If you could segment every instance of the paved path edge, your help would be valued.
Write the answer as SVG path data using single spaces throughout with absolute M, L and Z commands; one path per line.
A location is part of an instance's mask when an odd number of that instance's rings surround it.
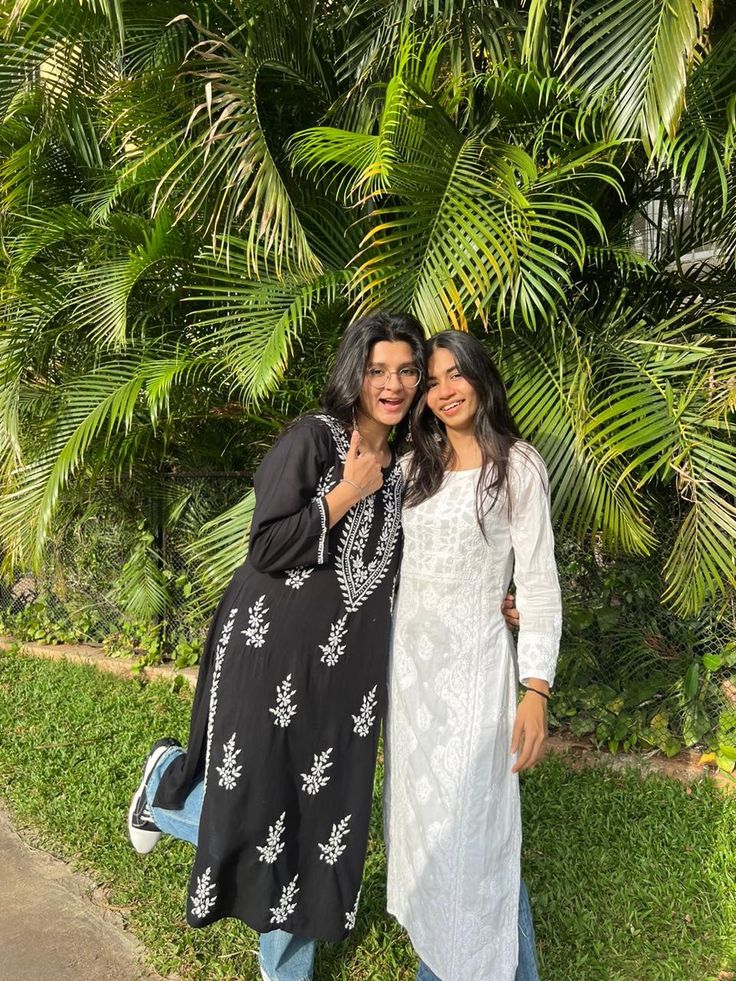
M 126 928 L 123 916 L 106 902 L 104 891 L 89 874 L 75 869 L 74 864 L 39 846 L 33 835 L 19 829 L 9 808 L 4 803 L 0 807 L 0 858 L 2 862 L 4 911 L 0 927 L 0 948 L 2 952 L 2 977 L 8 981 L 124 981 L 141 981 L 154 977 L 145 965 L 145 950 L 133 933 Z

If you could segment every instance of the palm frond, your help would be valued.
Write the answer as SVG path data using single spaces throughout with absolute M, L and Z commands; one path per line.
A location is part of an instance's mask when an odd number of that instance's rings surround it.
M 430 331 L 443 330 L 448 324 L 464 329 L 470 316 L 486 317 L 482 302 L 494 286 L 514 278 L 517 256 L 517 243 L 507 217 L 509 184 L 494 180 L 487 165 L 487 153 L 478 138 L 458 138 L 421 164 L 406 165 L 397 176 L 394 194 L 402 199 L 400 204 L 381 207 L 372 214 L 373 226 L 365 236 L 354 287 L 361 299 L 360 311 L 376 307 L 411 309 Z
M 392 184 L 391 177 L 398 164 L 421 147 L 424 128 L 422 119 L 410 111 L 417 103 L 424 108 L 432 101 L 428 94 L 432 86 L 443 44 L 421 42 L 409 31 L 402 36 L 396 56 L 393 73 L 385 86 L 381 86 L 381 105 L 374 123 L 373 117 L 365 121 L 368 128 L 361 132 L 326 126 L 314 127 L 297 133 L 289 142 L 292 164 L 329 188 L 347 203 L 359 204 L 388 192 Z M 443 117 L 439 112 L 434 119 L 435 127 Z
M 57 207 L 45 208 L 31 207 L 22 215 L 16 216 L 17 227 L 7 235 L 5 245 L 8 255 L 11 272 L 20 274 L 30 262 L 35 259 L 46 249 L 69 238 L 90 232 L 90 224 L 85 214 L 71 205 L 61 205 Z
M 721 212 L 725 211 L 729 198 L 729 168 L 733 135 L 736 130 L 736 36 L 733 32 L 726 35 L 707 56 L 701 60 L 690 74 L 686 91 L 686 104 L 676 133 L 668 134 L 663 131 L 658 142 L 659 156 L 671 167 L 680 183 L 693 198 L 701 182 L 712 183 L 720 196 Z
M 197 564 L 200 583 L 198 595 L 204 605 L 210 607 L 222 594 L 235 571 L 246 560 L 248 549 L 248 534 L 255 504 L 255 494 L 251 491 L 242 500 L 219 516 L 203 525 L 199 535 L 187 550 L 187 554 Z
M 164 614 L 168 601 L 168 592 L 159 557 L 154 546 L 153 537 L 149 532 L 143 531 L 122 568 L 113 592 L 114 599 L 130 617 L 149 623 Z
M 24 24 L 29 25 L 31 30 L 57 18 L 60 13 L 73 15 L 75 10 L 69 10 L 69 6 L 61 0 L 15 0 L 12 6 L 8 5 L 0 16 L 0 34 L 10 34 L 15 32 Z M 80 9 L 83 14 L 89 13 L 111 24 L 122 44 L 124 36 L 124 23 L 122 9 L 122 0 L 82 0 L 77 4 L 71 5 Z
M 79 469 L 94 439 L 104 433 L 108 438 L 113 434 L 130 428 L 143 384 L 134 362 L 106 367 L 79 379 L 71 389 L 63 393 L 63 408 L 56 426 L 47 437 L 44 446 L 13 475 L 11 481 L 4 491 L 0 508 L 0 534 L 12 556 L 34 561 L 39 558 L 60 493 Z
M 396 132 L 405 114 L 411 95 L 401 75 L 394 75 L 386 87 L 383 109 L 379 118 L 377 133 L 358 133 L 331 127 L 315 127 L 296 134 L 290 142 L 292 164 L 331 189 L 346 202 L 386 192 L 393 168 L 400 158 L 396 140 Z
M 664 597 L 680 614 L 695 615 L 707 604 L 722 596 L 726 585 L 736 589 L 736 559 L 734 555 L 734 542 L 736 538 L 736 508 L 732 502 L 736 487 L 736 464 L 732 443 L 718 446 L 711 438 L 705 447 L 694 446 L 687 462 L 689 468 L 682 471 L 682 487 L 692 503 L 681 525 L 664 569 L 667 589 Z M 728 486 L 728 492 L 724 493 L 724 485 Z
M 296 40 L 295 31 L 307 25 L 294 23 L 292 6 L 284 0 L 258 16 L 250 27 L 245 51 L 224 37 L 211 36 L 194 47 L 186 73 L 200 89 L 202 99 L 193 109 L 183 132 L 177 158 L 158 183 L 156 207 L 172 202 L 178 217 L 199 221 L 216 236 L 244 231 L 248 246 L 248 263 L 253 276 L 271 267 L 279 275 L 282 269 L 319 271 L 320 265 L 305 235 L 291 188 L 266 135 L 266 123 L 262 117 L 258 91 L 264 75 L 279 79 L 282 92 L 287 93 L 290 85 L 307 90 L 311 98 L 319 93 L 311 79 L 311 62 L 303 37 L 299 45 L 287 43 Z
M 550 0 L 528 0 L 528 9 L 526 31 L 525 29 L 521 55 L 521 61 L 523 65 L 532 65 L 547 72 L 550 67 L 549 24 L 549 14 Z
M 686 513 L 663 571 L 668 586 L 664 597 L 679 613 L 691 615 L 722 594 L 725 584 L 736 584 L 736 564 L 733 547 L 736 513 L 733 503 L 736 492 L 736 447 L 724 437 L 729 424 L 714 396 L 714 388 L 728 388 L 733 378 L 733 359 L 727 346 L 703 333 L 700 321 L 687 311 L 655 327 L 653 339 L 641 341 L 641 328 L 617 338 L 615 349 L 598 368 L 604 381 L 591 405 L 584 436 L 603 466 L 615 461 L 620 468 L 622 484 L 634 480 L 636 494 L 653 483 L 673 481 Z
M 138 78 L 152 71 L 161 72 L 170 67 L 179 67 L 184 61 L 189 50 L 196 39 L 196 32 L 191 19 L 204 18 L 206 26 L 211 29 L 213 20 L 217 17 L 217 10 L 186 0 L 159 0 L 155 5 L 146 5 L 126 11 L 125 54 L 126 73 L 129 77 Z
M 616 269 L 616 273 L 624 281 L 631 277 L 639 277 L 643 278 L 656 272 L 656 265 L 644 255 L 624 245 L 609 244 L 601 246 L 589 246 L 586 255 L 586 262 L 599 273 L 612 269 Z
M 350 7 L 343 24 L 346 37 L 337 57 L 338 77 L 344 85 L 353 86 L 349 96 L 349 101 L 358 102 L 368 86 L 385 77 L 407 31 L 412 30 L 433 42 L 445 41 L 445 61 L 451 73 L 456 76 L 470 75 L 490 61 L 504 61 L 518 52 L 525 22 L 517 3 L 498 0 L 492 4 L 478 0 L 381 0 L 359 0 Z
M 705 43 L 705 35 L 712 13 L 712 0 L 670 0 L 660 3 L 647 0 L 589 0 L 575 7 L 571 28 L 558 57 L 563 77 L 573 86 L 582 90 L 595 101 L 606 100 L 610 105 L 611 123 L 615 135 L 625 137 L 640 136 L 646 147 L 651 148 L 656 145 L 663 129 L 670 136 L 674 135 L 684 106 L 688 72 L 698 49 Z
M 227 265 L 217 261 L 216 254 L 198 264 L 198 282 L 190 287 L 190 298 L 207 312 L 198 312 L 194 319 L 202 335 L 195 348 L 235 380 L 247 402 L 258 403 L 276 390 L 303 332 L 322 305 L 333 306 L 344 292 L 349 276 L 347 271 L 331 271 L 315 276 L 295 274 L 286 277 L 257 280 L 249 279 L 248 242 L 231 238 L 217 247 L 217 253 L 224 252 L 228 255 Z
M 577 344 L 568 336 L 562 335 L 557 343 L 534 336 L 526 339 L 520 333 L 503 349 L 504 375 L 508 381 L 511 408 L 523 435 L 533 443 L 547 463 L 553 492 L 553 513 L 558 526 L 580 539 L 599 540 L 605 549 L 647 554 L 654 543 L 650 521 L 642 502 L 635 493 L 633 480 L 622 480 L 620 464 L 605 461 L 586 437 L 585 425 L 590 397 L 589 368 Z
M 99 366 L 46 393 L 48 407 L 39 406 L 39 384 L 27 392 L 31 407 L 45 420 L 38 437 L 9 476 L 0 498 L 0 534 L 7 550 L 7 561 L 23 560 L 34 562 L 39 559 L 60 497 L 96 450 L 102 451 L 103 466 L 120 479 L 133 460 L 140 457 L 152 436 L 151 429 L 168 410 L 172 387 L 186 380 L 200 384 L 211 370 L 211 365 L 185 351 L 171 350 L 161 341 L 157 357 L 147 357 L 139 352 Z
M 166 266 L 180 268 L 187 258 L 179 230 L 172 226 L 171 216 L 161 211 L 150 228 L 145 231 L 143 241 L 125 254 L 97 264 L 70 276 L 69 315 L 78 326 L 89 330 L 89 335 L 95 346 L 119 349 L 125 346 L 130 328 L 129 305 L 131 294 L 138 283 L 145 277 L 161 277 Z

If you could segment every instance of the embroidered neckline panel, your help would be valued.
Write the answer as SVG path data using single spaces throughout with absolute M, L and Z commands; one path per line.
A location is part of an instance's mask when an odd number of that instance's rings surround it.
M 375 514 L 376 493 L 361 500 L 349 510 L 346 516 L 336 555 L 336 570 L 347 613 L 355 612 L 369 597 L 383 580 L 390 566 L 399 536 L 401 525 L 401 504 L 403 484 L 403 474 L 396 461 L 380 490 L 384 507 L 383 525 L 371 559 L 366 560 L 366 553 Z M 316 415 L 318 419 L 327 425 L 333 437 L 340 459 L 343 464 L 349 447 L 347 437 L 337 420 L 327 415 Z

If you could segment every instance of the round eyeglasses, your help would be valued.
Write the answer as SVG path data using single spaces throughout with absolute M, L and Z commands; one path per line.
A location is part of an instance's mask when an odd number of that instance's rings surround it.
M 415 389 L 419 384 L 421 380 L 421 370 L 413 366 L 401 367 L 398 371 L 393 372 L 386 368 L 376 367 L 371 367 L 366 370 L 366 377 L 370 385 L 376 389 L 382 389 L 387 385 L 394 374 L 398 376 L 399 380 L 403 387 L 410 389 Z

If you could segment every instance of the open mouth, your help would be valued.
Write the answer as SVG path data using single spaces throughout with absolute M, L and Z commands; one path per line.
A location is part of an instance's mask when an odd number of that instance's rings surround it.
M 402 407 L 404 403 L 404 399 L 396 399 L 382 398 L 378 400 L 380 404 L 390 411 L 396 411 Z
M 464 403 L 464 399 L 460 399 L 448 404 L 441 407 L 441 411 L 444 413 L 448 413 L 453 411 L 458 408 Z

